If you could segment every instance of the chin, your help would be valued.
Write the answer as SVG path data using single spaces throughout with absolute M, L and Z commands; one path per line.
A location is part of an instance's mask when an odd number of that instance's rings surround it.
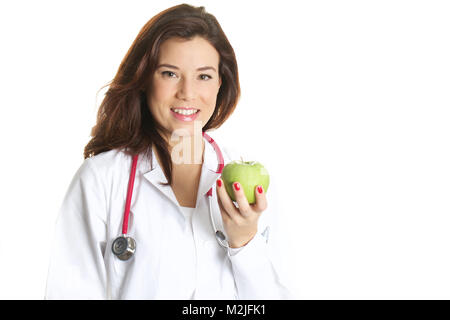
M 180 126 L 179 126 L 173 129 L 171 135 L 173 137 L 189 137 L 194 135 L 194 131 L 193 128 L 189 128 L 188 126 L 184 125 Z

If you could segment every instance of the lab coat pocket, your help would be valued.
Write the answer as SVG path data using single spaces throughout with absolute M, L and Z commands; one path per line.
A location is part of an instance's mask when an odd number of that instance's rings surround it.
M 116 226 L 112 232 L 111 237 L 108 242 L 106 249 L 109 256 L 111 268 L 110 278 L 113 291 L 118 292 L 117 290 L 122 291 L 124 286 L 127 282 L 127 278 L 131 270 L 135 267 L 136 261 L 136 256 L 139 249 L 139 244 L 136 240 L 135 230 L 134 225 L 134 213 L 130 209 L 128 221 L 127 235 L 131 237 L 135 240 L 136 244 L 135 253 L 127 260 L 122 260 L 117 256 L 113 253 L 112 248 L 114 242 L 118 237 L 122 236 L 122 232 L 123 216 L 119 224 L 118 220 L 115 224 Z
M 217 241 L 214 237 L 203 242 L 203 251 L 202 258 L 206 260 L 203 263 L 208 272 L 202 273 L 203 281 L 199 281 L 210 286 L 207 291 L 209 292 L 209 299 L 226 299 L 231 300 L 236 299 L 237 293 L 231 263 L 228 257 L 227 252 Z M 208 280 L 207 277 L 211 277 Z

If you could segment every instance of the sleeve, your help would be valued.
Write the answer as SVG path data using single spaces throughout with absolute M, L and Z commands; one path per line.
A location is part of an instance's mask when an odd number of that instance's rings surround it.
M 46 288 L 45 299 L 107 299 L 106 278 L 106 269 L 104 261 L 104 252 L 106 241 L 106 193 L 98 172 L 94 167 L 92 158 L 87 158 L 76 173 L 72 180 L 59 211 L 56 223 L 56 228 L 48 272 Z
M 238 295 L 238 299 L 248 300 L 252 299 L 265 300 L 286 300 L 295 299 L 292 293 L 294 289 L 289 287 L 292 282 L 292 273 L 289 268 L 289 264 L 287 260 L 288 256 L 289 241 L 287 237 L 281 235 L 287 233 L 279 229 L 280 210 L 277 201 L 278 198 L 276 185 L 271 175 L 271 180 L 267 194 L 268 208 L 262 213 L 258 226 L 258 231 L 254 238 L 243 247 L 235 249 L 229 248 L 228 255 L 231 261 L 233 271 Z

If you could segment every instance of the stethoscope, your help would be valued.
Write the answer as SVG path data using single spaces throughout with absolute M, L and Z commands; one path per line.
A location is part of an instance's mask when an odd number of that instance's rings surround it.
M 128 228 L 129 213 L 137 165 L 138 155 L 135 155 L 133 158 L 131 171 L 128 184 L 128 188 L 125 209 L 122 227 L 122 234 L 113 241 L 112 246 L 112 252 L 121 260 L 128 260 L 133 256 L 136 250 L 136 242 L 132 237 L 127 234 Z M 212 188 L 210 188 L 206 194 L 209 200 L 209 210 L 210 220 L 218 243 L 225 249 L 229 248 L 228 242 L 223 232 L 217 229 L 213 219 L 212 208 Z M 211 144 L 215 151 L 218 158 L 218 170 L 215 172 L 221 174 L 224 166 L 224 158 L 216 142 L 204 132 L 202 134 L 205 139 Z

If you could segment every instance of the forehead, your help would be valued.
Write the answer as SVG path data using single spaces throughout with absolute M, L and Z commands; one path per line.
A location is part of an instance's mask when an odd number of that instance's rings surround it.
M 176 65 L 180 67 L 193 65 L 198 66 L 208 64 L 218 66 L 220 56 L 216 49 L 205 39 L 197 36 L 189 40 L 181 38 L 171 38 L 163 42 L 160 47 L 158 62 Z

